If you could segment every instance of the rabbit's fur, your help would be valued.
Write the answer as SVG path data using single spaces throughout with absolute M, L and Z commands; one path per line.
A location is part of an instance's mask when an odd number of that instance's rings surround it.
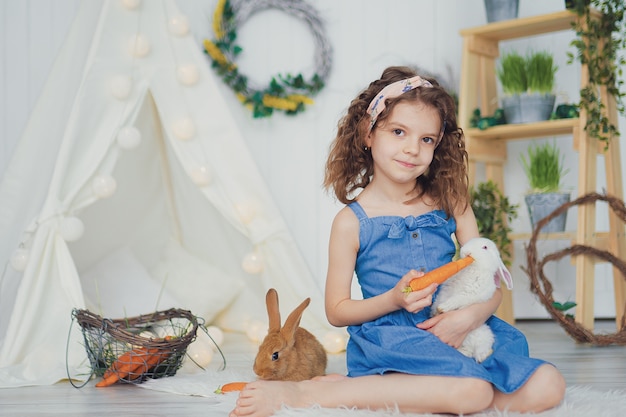
M 310 302 L 310 298 L 305 299 L 287 318 L 282 329 L 279 309 L 278 294 L 274 288 L 267 291 L 266 298 L 267 310 L 269 318 L 269 326 L 268 333 L 260 345 L 254 364 L 253 369 L 260 379 L 269 380 L 299 381 L 308 379 L 325 374 L 327 363 L 327 355 L 325 349 L 312 333 L 299 326 L 303 312 Z
M 472 256 L 474 261 L 447 280 L 441 285 L 435 301 L 431 307 L 431 315 L 433 316 L 440 313 L 463 308 L 475 303 L 479 303 L 489 300 L 503 279 L 508 288 L 512 289 L 512 280 L 511 275 L 501 259 L 499 250 L 493 241 L 483 237 L 479 237 L 470 240 L 460 248 L 460 257 Z M 468 333 L 458 350 L 466 356 L 474 358 L 478 362 L 482 362 L 491 354 L 494 341 L 494 336 L 487 323 Z

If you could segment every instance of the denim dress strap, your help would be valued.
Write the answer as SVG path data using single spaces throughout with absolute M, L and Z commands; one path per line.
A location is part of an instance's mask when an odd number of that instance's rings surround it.
M 359 220 L 360 221 L 367 219 L 368 217 L 367 215 L 360 204 L 356 201 L 352 202 L 348 206 L 355 214 Z

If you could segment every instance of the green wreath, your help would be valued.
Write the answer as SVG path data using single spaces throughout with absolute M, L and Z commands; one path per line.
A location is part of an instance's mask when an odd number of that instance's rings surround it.
M 321 20 L 313 8 L 301 0 L 219 0 L 214 13 L 213 26 L 215 41 L 204 40 L 205 51 L 212 60 L 212 66 L 225 83 L 234 91 L 242 103 L 251 109 L 255 118 L 271 116 L 274 110 L 280 110 L 291 116 L 304 111 L 305 105 L 314 103 L 311 97 L 320 91 L 325 85 L 331 64 L 329 44 L 323 33 Z M 242 48 L 235 43 L 237 36 L 236 29 L 255 13 L 268 8 L 276 8 L 305 21 L 314 35 L 316 46 L 316 66 L 314 74 L 308 80 L 300 73 L 295 75 L 287 74 L 280 74 L 272 78 L 268 87 L 262 88 L 252 85 L 247 76 L 241 73 L 235 63 L 235 58 L 242 52 Z

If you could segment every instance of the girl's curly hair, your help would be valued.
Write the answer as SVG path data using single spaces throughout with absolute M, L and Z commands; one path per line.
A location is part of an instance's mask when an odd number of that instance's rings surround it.
M 450 217 L 458 208 L 465 210 L 469 204 L 468 178 L 467 167 L 468 158 L 462 130 L 457 123 L 455 102 L 452 96 L 432 78 L 424 77 L 430 81 L 433 87 L 418 87 L 397 97 L 385 100 L 386 108 L 378 117 L 372 131 L 387 118 L 397 103 L 404 101 L 419 102 L 437 109 L 441 124 L 444 129 L 443 136 L 434 153 L 433 160 L 427 172 L 416 179 L 417 199 L 425 195 L 433 199 L 435 205 L 444 210 Z M 380 79 L 373 81 L 351 102 L 346 114 L 339 120 L 336 138 L 332 142 L 326 165 L 323 185 L 326 190 L 333 190 L 337 199 L 346 205 L 353 201 L 357 192 L 368 185 L 373 174 L 373 162 L 371 154 L 366 148 L 365 140 L 368 134 L 370 118 L 366 111 L 372 99 L 386 86 L 394 82 L 416 76 L 416 72 L 408 67 L 393 66 L 384 70 Z

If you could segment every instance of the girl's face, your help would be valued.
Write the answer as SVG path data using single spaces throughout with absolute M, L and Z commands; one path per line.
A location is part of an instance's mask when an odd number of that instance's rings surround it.
M 374 164 L 374 178 L 383 176 L 395 183 L 415 185 L 415 179 L 425 173 L 432 161 L 441 127 L 440 118 L 437 109 L 419 102 L 411 102 L 403 101 L 394 106 L 388 118 L 375 128 L 367 138 L 366 143 L 370 148 Z

